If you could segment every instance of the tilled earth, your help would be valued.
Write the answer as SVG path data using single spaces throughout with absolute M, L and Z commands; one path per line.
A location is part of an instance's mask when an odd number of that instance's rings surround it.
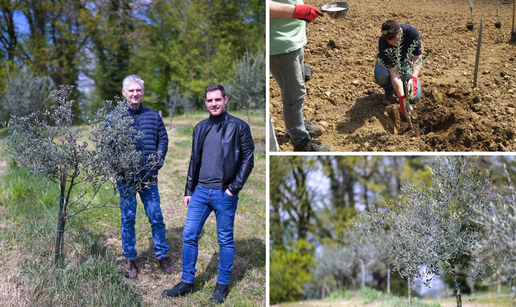
M 332 19 L 326 14 L 306 26 L 308 43 L 305 47 L 305 63 L 313 68 L 311 79 L 306 83 L 307 93 L 303 108 L 305 121 L 321 125 L 325 128 L 324 133 L 316 138 L 323 143 L 332 145 L 334 151 L 342 152 L 357 151 L 386 151 L 391 152 L 414 151 L 440 151 L 453 152 L 476 151 L 516 151 L 516 43 L 510 39 L 513 20 L 513 4 L 502 1 L 497 15 L 495 1 L 474 1 L 473 14 L 465 0 L 457 1 L 435 0 L 419 1 L 371 0 L 351 0 L 349 10 L 344 19 Z M 381 103 L 384 90 L 374 82 L 374 68 L 381 26 L 387 19 L 395 19 L 401 24 L 409 24 L 415 27 L 423 38 L 423 54 L 429 57 L 419 78 L 423 92 L 423 99 L 416 103 L 412 112 L 413 125 L 410 129 L 397 104 L 386 106 Z M 270 112 L 281 151 L 293 151 L 292 147 L 284 130 L 280 89 L 270 75 Z M 477 85 L 473 88 L 477 45 L 481 20 L 483 24 L 478 70 Z M 324 0 L 306 0 L 305 3 L 319 8 L 330 1 Z M 474 30 L 468 30 L 465 24 L 471 19 L 474 23 Z M 494 26 L 497 21 L 503 22 L 500 30 Z

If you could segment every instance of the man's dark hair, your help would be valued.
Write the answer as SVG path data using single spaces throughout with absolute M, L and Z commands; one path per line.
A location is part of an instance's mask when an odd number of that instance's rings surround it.
M 389 41 L 395 39 L 397 36 L 399 32 L 399 29 L 400 27 L 398 22 L 394 20 L 386 20 L 382 25 L 382 32 L 385 31 L 391 31 L 395 30 L 395 33 L 382 34 L 385 39 Z
M 226 97 L 226 92 L 224 88 L 221 84 L 211 84 L 206 87 L 205 92 L 204 98 L 206 99 L 206 94 L 213 91 L 220 90 L 222 95 L 222 97 Z

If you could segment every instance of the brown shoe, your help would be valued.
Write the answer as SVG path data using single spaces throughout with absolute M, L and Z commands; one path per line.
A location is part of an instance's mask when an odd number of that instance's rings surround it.
M 136 260 L 126 260 L 125 268 L 127 277 L 130 279 L 136 279 L 138 274 L 138 268 L 136 264 Z
M 174 270 L 174 266 L 171 260 L 167 255 L 166 257 L 164 257 L 157 259 L 158 263 L 166 275 L 167 274 L 171 274 Z

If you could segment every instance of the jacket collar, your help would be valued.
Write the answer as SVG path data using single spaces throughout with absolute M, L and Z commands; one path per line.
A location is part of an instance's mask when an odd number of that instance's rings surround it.
M 140 103 L 139 107 L 136 109 L 134 109 L 130 108 L 128 103 L 127 102 L 126 107 L 129 113 L 134 114 L 140 113 L 140 112 L 142 108 L 142 103 Z
M 227 120 L 228 114 L 226 110 L 224 113 L 223 113 L 219 116 L 215 117 L 211 115 L 210 114 L 209 119 L 210 125 L 217 124 L 221 123 Z

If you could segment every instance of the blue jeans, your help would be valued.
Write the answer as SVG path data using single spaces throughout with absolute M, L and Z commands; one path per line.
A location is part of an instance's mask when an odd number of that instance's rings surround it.
M 166 240 L 166 231 L 162 213 L 160 206 L 160 196 L 157 184 L 151 184 L 143 189 L 139 194 L 145 210 L 148 220 L 151 225 L 154 250 L 157 258 L 166 257 L 169 250 Z M 136 243 L 135 230 L 135 222 L 137 206 L 136 193 L 132 185 L 124 182 L 118 182 L 117 185 L 120 195 L 121 213 L 121 235 L 125 258 L 131 260 L 135 259 L 137 255 L 135 248 Z
M 302 107 L 306 92 L 304 78 L 304 50 L 302 46 L 301 48 L 288 53 L 270 56 L 270 70 L 281 90 L 283 106 L 283 112 L 284 122 L 293 145 L 297 145 L 305 138 L 309 135 L 304 124 Z
M 392 94 L 394 90 L 392 84 L 389 71 L 377 61 L 376 62 L 374 72 L 375 79 L 377 84 L 381 86 L 384 90 L 386 94 Z M 410 100 L 410 104 L 421 100 L 422 96 L 422 90 L 418 79 L 417 84 L 418 86 L 418 90 L 414 99 Z M 412 77 L 412 71 L 410 71 L 407 81 Z
M 219 248 L 219 262 L 217 283 L 224 285 L 229 284 L 231 274 L 233 273 L 232 268 L 235 251 L 233 234 L 235 214 L 239 197 L 238 195 L 232 196 L 228 195 L 225 191 L 209 189 L 198 186 L 190 199 L 188 211 L 183 233 L 182 266 L 183 270 L 181 280 L 183 282 L 190 283 L 194 283 L 196 268 L 195 269 L 198 253 L 198 243 L 201 232 L 206 220 L 212 211 L 215 212 L 217 227 L 217 233 Z

